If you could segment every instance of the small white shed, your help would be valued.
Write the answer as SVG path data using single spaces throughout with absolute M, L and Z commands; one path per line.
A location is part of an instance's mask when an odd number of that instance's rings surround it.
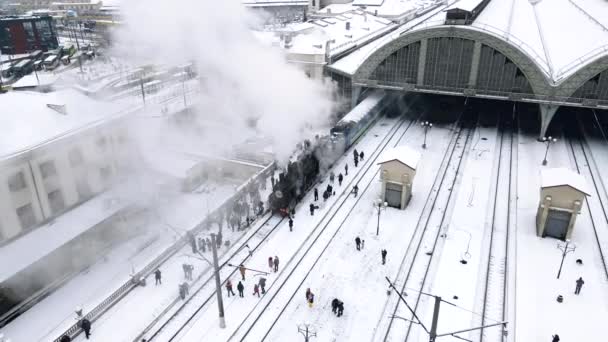
M 421 156 L 420 153 L 406 146 L 400 146 L 384 152 L 380 159 L 379 164 L 381 167 L 380 179 L 382 183 L 382 188 L 380 198 L 390 206 L 395 208 L 404 209 L 410 201 L 412 194 L 412 190 L 413 180 L 415 176 L 417 166 Z
M 541 178 L 540 201 L 537 213 L 537 235 L 543 237 L 548 236 L 563 240 L 570 239 L 576 218 L 580 211 L 586 196 L 590 196 L 587 183 L 583 176 L 571 170 L 564 168 L 546 168 L 541 171 Z

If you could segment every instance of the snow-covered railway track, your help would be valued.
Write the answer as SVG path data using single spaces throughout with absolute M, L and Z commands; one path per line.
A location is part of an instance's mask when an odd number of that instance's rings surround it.
M 407 289 L 417 289 L 407 293 L 408 304 L 416 302 L 412 310 L 416 311 L 420 303 L 421 295 L 432 266 L 433 257 L 438 251 L 436 250 L 452 199 L 452 195 L 459 176 L 463 160 L 467 158 L 476 124 L 473 113 L 465 113 L 461 123 L 447 149 L 434 182 L 432 190 L 427 198 L 425 205 L 403 259 L 394 283 L 401 286 L 400 293 L 405 293 Z M 400 319 L 402 315 L 411 315 L 405 311 L 400 316 L 400 310 L 404 309 L 397 296 L 391 296 L 392 308 L 389 319 L 386 327 L 379 325 L 377 333 L 381 334 L 385 331 L 382 341 L 408 340 L 411 332 L 411 321 L 417 318 L 412 316 L 409 321 L 398 321 L 405 324 L 397 324 L 396 319 Z
M 513 135 L 514 113 L 512 117 L 508 119 L 503 114 L 499 128 L 500 138 L 495 162 L 493 191 L 493 201 L 489 208 L 489 217 L 487 230 L 489 244 L 485 261 L 487 266 L 485 272 L 483 288 L 483 300 L 481 312 L 481 326 L 496 323 L 498 319 L 503 322 L 508 321 L 509 310 L 508 299 L 509 262 L 511 246 L 514 242 L 514 227 L 515 221 L 512 216 L 516 209 L 515 196 L 511 196 L 515 193 L 513 178 L 516 174 L 514 167 L 513 155 L 514 143 Z M 503 325 L 503 330 L 493 327 L 489 329 L 480 329 L 479 342 L 506 342 L 507 335 Z
M 606 210 L 608 203 L 608 193 L 603 183 L 596 163 L 586 142 L 582 136 L 583 128 L 578 118 L 576 123 L 569 126 L 567 130 L 569 151 L 571 159 L 576 167 L 576 171 L 588 180 L 592 181 L 591 196 L 584 201 L 590 217 L 590 220 L 598 247 L 606 280 L 608 277 L 608 229 L 605 228 L 608 224 L 608 214 Z M 577 123 L 580 125 L 577 129 Z
M 166 332 L 173 336 L 169 338 L 170 341 L 179 331 L 182 326 L 186 324 L 208 303 L 215 297 L 215 287 L 213 269 L 209 267 L 206 272 L 199 277 L 199 279 L 205 279 L 189 298 L 183 301 L 178 297 L 169 304 L 156 319 L 149 324 L 146 328 L 134 341 L 139 342 L 145 336 L 149 336 L 147 341 L 163 340 L 160 338 Z M 240 265 L 246 262 L 251 256 L 278 228 L 285 218 L 271 216 L 242 242 L 239 248 L 228 257 L 224 258 L 220 258 L 220 278 L 227 279 L 235 275 L 238 269 L 228 266 L 229 264 Z M 178 318 L 187 317 L 185 324 Z M 246 245 L 251 249 L 244 250 Z M 241 258 L 237 258 L 240 254 Z
M 397 146 L 408 131 L 418 121 L 410 121 L 406 128 L 398 135 L 399 129 L 392 131 L 382 143 L 376 149 L 368 159 L 366 165 L 360 170 L 361 176 L 353 178 L 347 186 L 347 189 L 351 187 L 352 180 L 357 179 L 354 183 L 359 185 L 360 191 L 358 197 L 354 198 L 350 196 L 350 192 L 346 192 L 339 204 L 327 220 L 321 220 L 315 229 L 322 228 L 314 239 L 302 245 L 300 250 L 290 261 L 291 265 L 290 269 L 284 269 L 285 275 L 281 280 L 272 284 L 272 296 L 265 297 L 259 302 L 259 306 L 252 311 L 230 337 L 230 341 L 265 341 L 277 323 L 292 301 L 298 294 L 302 295 L 302 288 L 305 282 L 343 227 L 348 217 L 371 185 L 377 178 L 380 169 L 373 170 L 378 158 L 387 147 Z M 347 203 L 348 207 L 343 208 Z
M 342 190 L 343 192 L 336 195 L 345 199 L 334 202 L 327 210 L 316 225 L 312 228 L 310 232 L 294 253 L 292 257 L 288 259 L 282 268 L 278 273 L 278 279 L 274 281 L 270 280 L 267 284 L 267 292 L 273 291 L 280 282 L 284 274 L 288 272 L 291 267 L 296 267 L 299 265 L 295 262 L 295 258 L 306 246 L 315 241 L 314 236 L 322 233 L 321 225 L 327 218 L 331 219 L 331 214 L 334 214 L 339 210 L 343 203 L 348 197 L 348 191 Z M 165 329 L 165 332 L 157 336 L 154 340 L 163 341 L 180 341 L 184 335 L 188 334 L 191 327 L 196 323 L 198 319 L 214 301 L 215 290 L 214 288 L 208 299 L 202 303 L 195 312 L 188 314 L 182 314 L 178 324 L 171 329 Z M 346 184 L 341 189 L 350 189 L 358 180 L 360 175 L 365 173 L 363 170 L 372 165 L 374 160 L 373 155 L 382 151 L 387 141 L 401 129 L 406 120 L 405 118 L 397 121 L 394 125 L 371 153 L 365 162 L 364 161 Z M 270 299 L 270 295 L 266 294 L 256 305 L 239 326 L 234 329 L 234 334 L 242 332 L 240 330 L 248 319 L 253 319 L 256 317 L 255 313 L 260 309 L 265 301 Z M 225 282 L 228 278 L 223 276 L 221 281 Z M 408 127 L 414 124 L 410 122 Z

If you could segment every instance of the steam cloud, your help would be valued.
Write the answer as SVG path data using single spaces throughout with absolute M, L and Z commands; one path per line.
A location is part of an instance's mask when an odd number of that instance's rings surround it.
M 179 1 L 155 0 L 132 0 L 123 2 L 124 26 L 115 34 L 120 55 L 129 57 L 140 63 L 178 64 L 190 60 L 194 60 L 204 85 L 203 93 L 198 95 L 197 120 L 223 122 L 231 129 L 224 131 L 209 131 L 199 137 L 198 145 L 218 151 L 242 140 L 244 136 L 261 135 L 271 139 L 276 156 L 279 161 L 285 161 L 299 142 L 327 129 L 334 106 L 332 99 L 333 83 L 309 79 L 298 67 L 287 63 L 281 51 L 264 45 L 255 38 L 251 30 L 260 23 L 259 18 L 242 6 L 239 0 L 183 0 Z

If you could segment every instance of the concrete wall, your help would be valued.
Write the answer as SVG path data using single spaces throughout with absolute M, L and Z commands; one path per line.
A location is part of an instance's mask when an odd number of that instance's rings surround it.
M 537 235 L 543 237 L 548 216 L 550 210 L 555 210 L 564 211 L 572 213 L 566 232 L 566 236 L 565 239 L 570 239 L 573 231 L 577 216 L 580 212 L 583 203 L 585 199 L 585 195 L 581 192 L 569 186 L 561 186 L 557 187 L 541 188 L 539 205 L 537 210 L 536 221 L 536 227 Z
M 552 196 L 551 207 L 562 208 L 567 210 L 571 210 L 573 206 L 573 202 L 577 200 L 584 204 L 585 195 L 571 187 L 567 186 L 562 186 L 558 187 L 542 188 L 540 192 L 540 197 L 541 201 L 547 196 Z
M 412 169 L 397 161 L 391 161 L 381 165 L 381 171 L 380 175 L 382 183 L 380 197 L 384 202 L 386 199 L 386 184 L 389 183 L 397 184 L 402 186 L 401 205 L 400 209 L 404 209 L 411 199 L 412 193 L 413 180 L 416 172 Z

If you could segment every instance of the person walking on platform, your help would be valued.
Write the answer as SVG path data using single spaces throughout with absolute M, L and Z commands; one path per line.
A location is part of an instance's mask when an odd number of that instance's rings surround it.
M 577 295 L 579 295 L 582 287 L 584 283 L 584 279 L 583 281 L 582 277 L 578 277 L 580 278 L 576 280 L 576 284 L 575 293 Z
M 243 291 L 244 293 L 244 286 L 240 280 L 237 286 L 237 289 L 239 293 L 239 297 L 243 298 L 244 296 Z
M 230 279 L 228 279 L 225 286 L 226 286 L 226 290 L 228 297 L 233 296 L 235 296 L 235 293 L 233 291 L 233 287 L 232 283 Z
M 345 175 L 348 175 L 348 165 L 346 162 L 345 167 Z
M 362 150 L 359 155 L 360 158 L 359 158 L 362 162 L 364 158 L 364 153 Z
M 293 228 L 293 219 L 291 218 L 289 218 L 289 223 L 288 221 L 289 225 L 289 229 L 291 233 L 292 230 Z
M 355 185 L 353 188 L 353 193 L 355 198 L 357 197 L 359 188 L 358 189 L 358 185 Z
M 259 286 L 258 284 L 254 284 L 254 290 L 253 295 L 255 296 L 256 294 L 259 298 L 260 296 Z
M 185 300 L 186 294 L 185 287 L 184 289 L 184 284 L 179 284 L 179 286 L 178 286 L 180 298 L 183 300 Z
M 274 266 L 273 257 L 271 256 L 269 257 L 268 258 L 268 264 L 270 271 L 273 271 Z
M 361 249 L 361 240 L 359 236 L 358 236 L 355 238 L 356 248 L 359 252 Z
M 344 307 L 344 303 L 341 301 L 339 301 L 337 305 L 337 316 L 340 317 L 343 315 Z
M 319 199 L 318 190 L 317 188 L 314 188 L 314 201 L 317 201 Z
M 246 269 L 242 263 L 239 267 L 239 270 L 241 274 L 243 282 L 245 279 L 245 273 Z
M 83 330 L 85 334 L 85 338 L 88 340 L 91 334 L 90 332 L 91 328 L 91 323 L 87 318 L 83 318 L 80 322 L 80 325 Z
M 315 205 L 311 203 L 309 207 L 310 208 L 310 212 L 311 216 L 314 216 Z
M 259 280 L 259 284 L 261 291 L 261 293 L 262 295 L 266 293 L 265 289 L 266 283 L 266 278 L 262 277 Z
M 353 152 L 353 158 L 356 159 L 359 157 L 359 153 L 358 153 L 357 149 L 354 149 Z
M 275 256 L 274 259 L 273 263 L 274 265 L 274 272 L 278 272 L 279 264 L 279 260 L 278 256 Z
M 158 269 L 154 272 L 155 276 L 155 285 L 163 284 L 162 283 L 162 278 L 161 280 L 162 275 L 160 270 Z
M 338 177 L 339 185 L 340 187 L 343 180 L 343 175 L 340 173 Z
M 387 251 L 386 249 L 382 249 L 381 253 L 382 259 L 382 264 L 383 266 L 386 262 Z
M 332 171 L 330 171 L 330 175 L 329 177 L 330 183 L 333 183 L 335 179 L 335 173 Z
M 552 336 L 552 342 L 560 342 L 560 338 L 558 334 L 556 334 Z

